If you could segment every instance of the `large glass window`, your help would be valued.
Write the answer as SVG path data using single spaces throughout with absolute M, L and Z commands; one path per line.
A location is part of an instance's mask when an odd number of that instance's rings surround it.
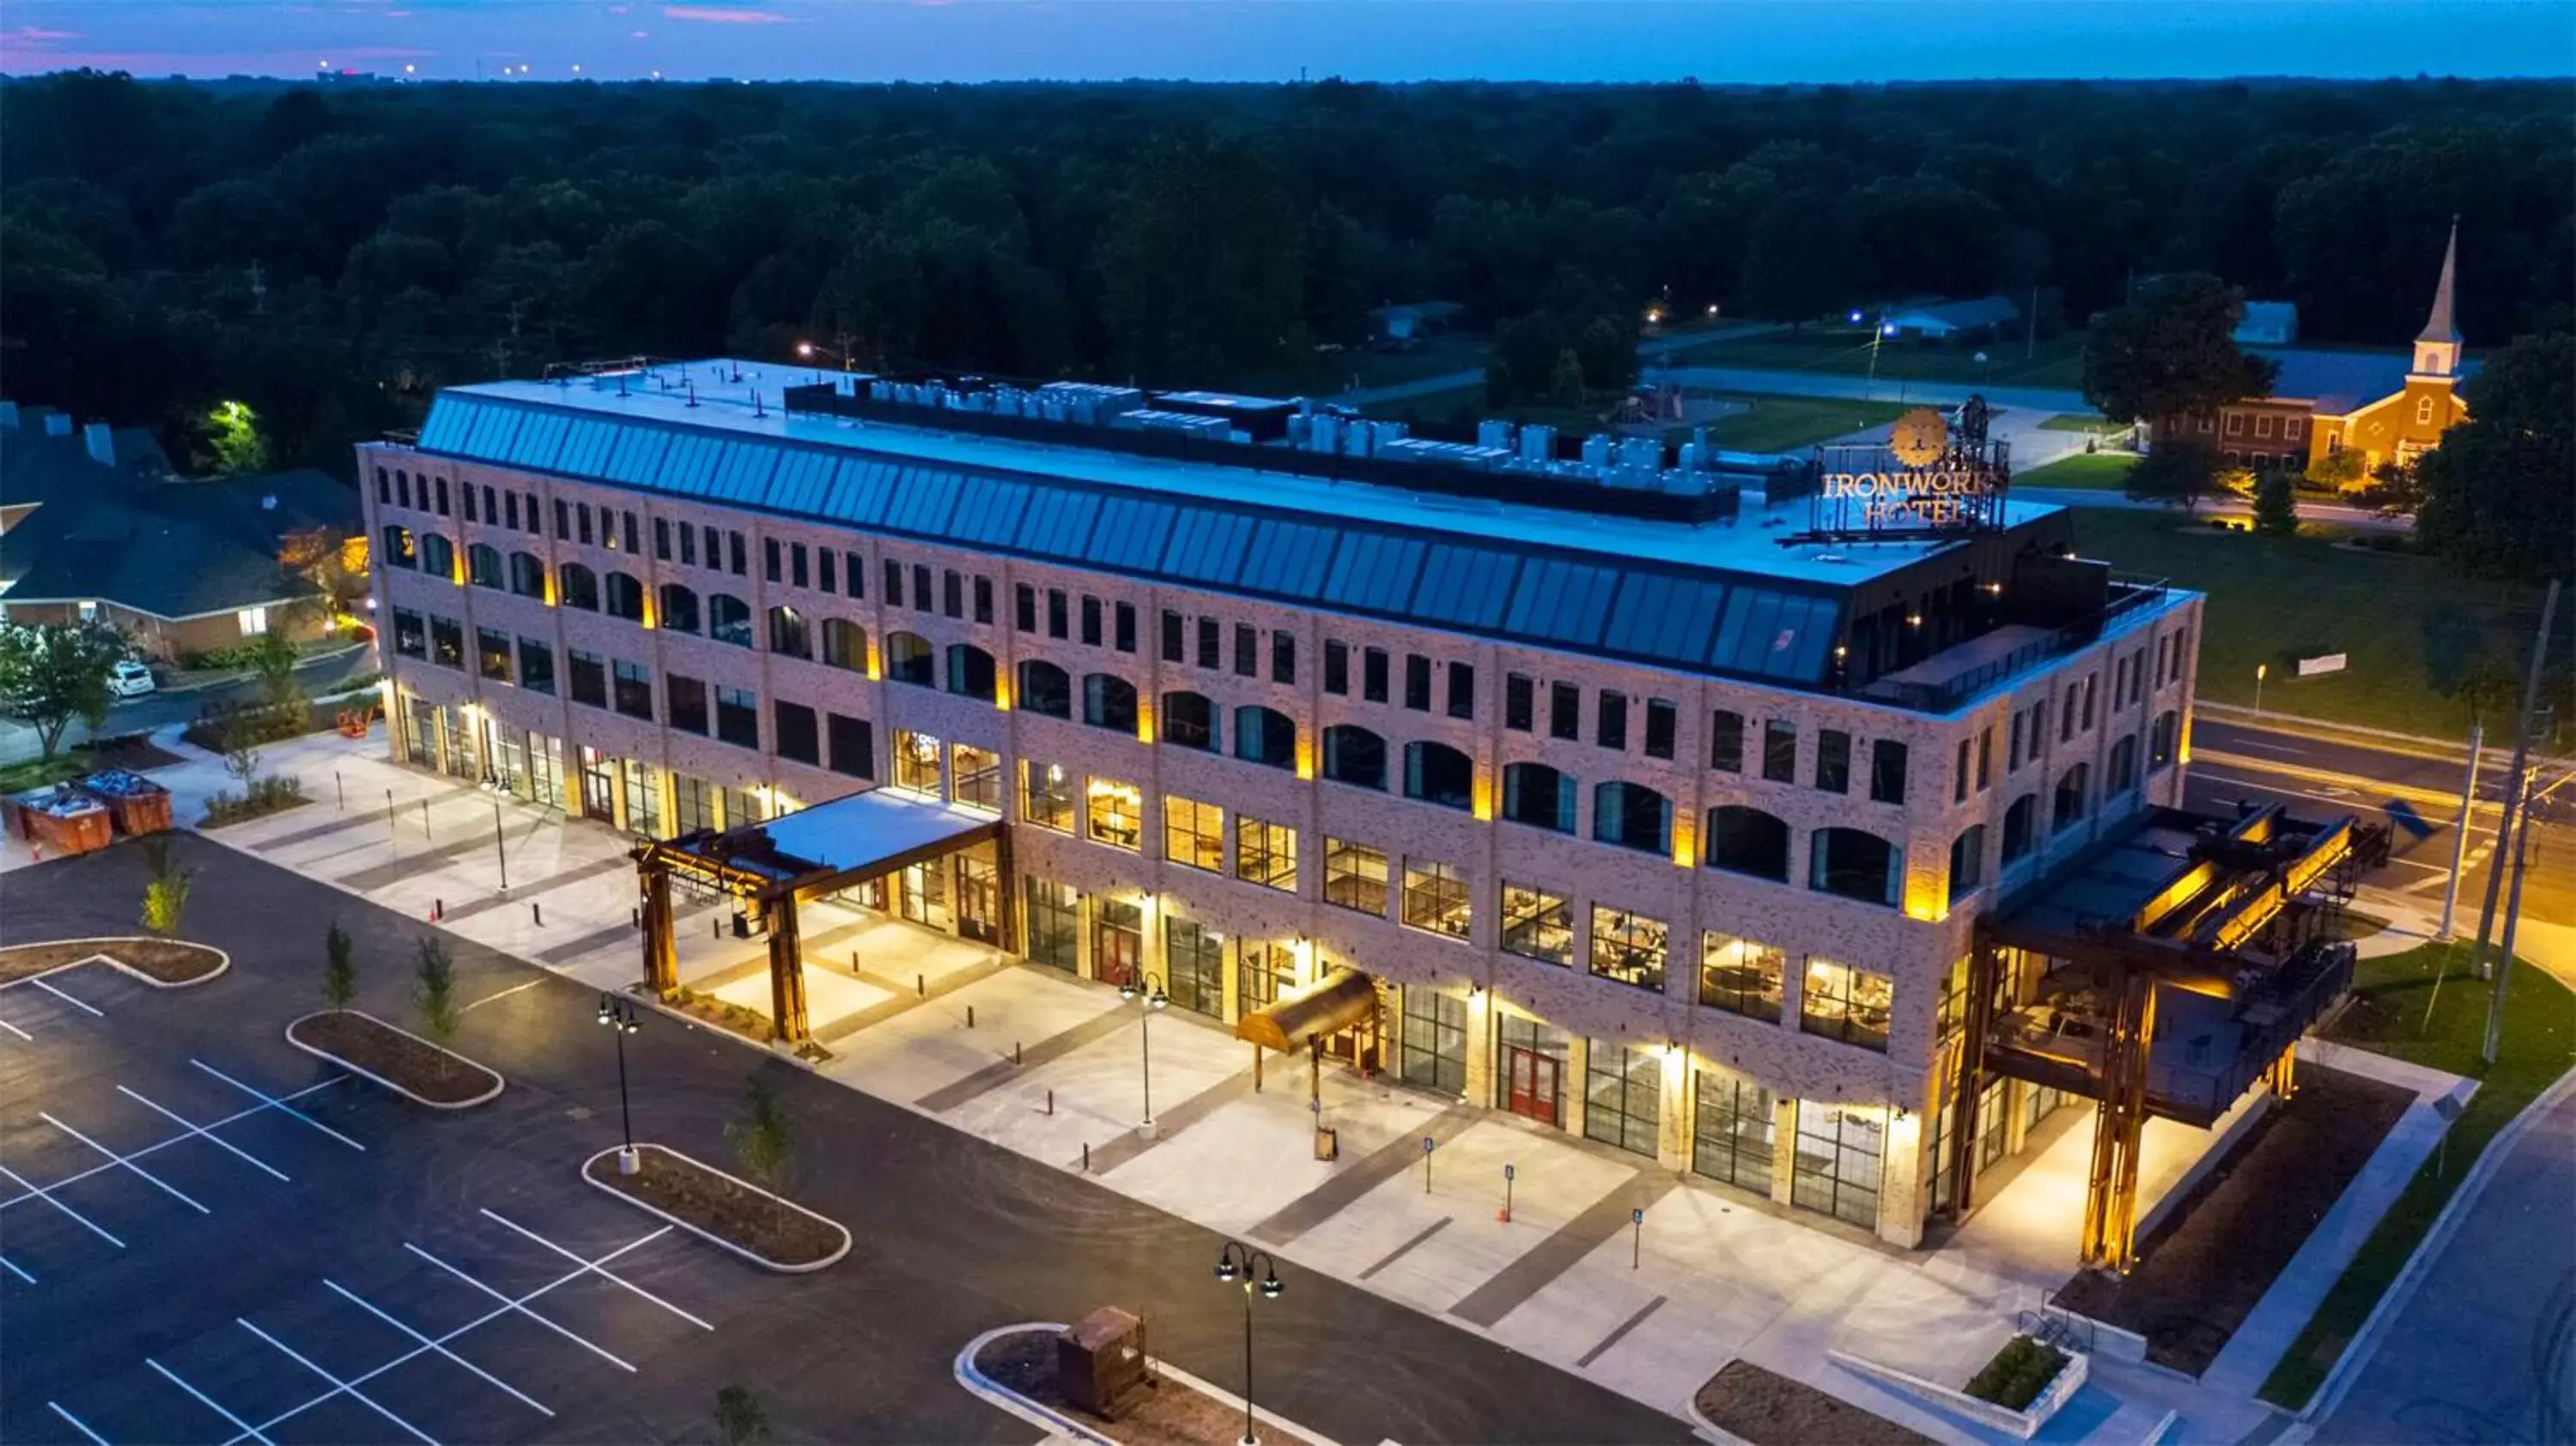
M 422 615 L 417 612 L 398 608 L 392 610 L 392 628 L 394 648 L 398 655 L 419 658 L 427 658 L 427 637 Z
M 848 620 L 839 618 L 825 618 L 820 625 L 821 643 L 821 660 L 827 665 L 853 672 L 864 672 L 866 667 L 867 636 L 864 628 Z
M 1570 777 L 1544 763 L 1524 762 L 1507 765 L 1503 771 L 1503 819 L 1566 834 L 1576 832 L 1576 785 Z
M 1246 705 L 1235 709 L 1234 757 L 1281 770 L 1293 769 L 1296 761 L 1296 730 L 1293 720 L 1286 714 L 1266 706 Z
M 1888 1049 L 1888 1033 L 1892 1007 L 1892 976 L 1854 967 L 1811 955 L 1806 962 L 1802 993 L 1801 1030 L 1883 1053 Z
M 1014 706 L 1023 712 L 1057 718 L 1071 718 L 1071 679 L 1064 669 L 1048 661 L 1032 659 L 1018 664 L 1018 691 Z
M 1091 673 L 1084 678 L 1084 723 L 1134 735 L 1137 723 L 1137 692 L 1132 684 L 1117 676 L 1103 673 Z
M 2172 765 L 2176 761 L 2178 732 L 2178 712 L 2170 710 L 2157 715 L 2151 726 L 2150 737 L 2149 764 L 2150 771 L 2159 771 Z
M 747 649 L 754 646 L 750 607 L 744 600 L 736 596 L 720 592 L 709 594 L 706 599 L 708 636 L 716 641 Z
M 892 737 L 893 787 L 937 799 L 945 798 L 945 748 L 942 739 L 918 731 L 897 729 Z
M 643 622 L 646 612 L 645 591 L 642 583 L 630 574 L 612 569 L 605 577 L 605 607 L 608 614 L 628 621 Z
M 1571 967 L 1574 935 L 1568 901 L 1559 893 L 1505 880 L 1501 887 L 1502 926 L 1501 947 L 1506 952 L 1564 967 Z
M 1184 866 L 1219 873 L 1223 867 L 1224 808 L 1216 804 L 1204 803 L 1175 795 L 1165 795 L 1163 808 L 1166 855 L 1170 861 Z
M 570 699 L 577 704 L 603 708 L 607 706 L 606 660 L 599 656 L 579 649 L 569 650 Z
M 543 641 L 522 637 L 517 640 L 520 686 L 530 691 L 551 695 L 555 692 L 554 654 L 551 645 Z
M 1744 720 L 1741 713 L 1733 710 L 1715 710 L 1712 715 L 1710 765 L 1713 770 L 1741 774 L 1744 766 Z
M 1789 827 L 1786 822 L 1760 809 L 1742 805 L 1725 805 L 1710 810 L 1705 842 L 1706 862 L 1710 868 L 1786 883 L 1789 872 Z
M 1220 746 L 1214 706 L 1207 697 L 1194 691 L 1174 690 L 1165 692 L 1161 700 L 1161 741 L 1172 746 L 1202 751 L 1214 751 Z
M 1766 1196 L 1770 1193 L 1777 1105 L 1770 1091 L 1748 1076 L 1716 1065 L 1696 1070 L 1692 1169 L 1703 1176 Z
M 1796 1206 L 1817 1211 L 1866 1228 L 1876 1227 L 1878 1196 L 1883 1162 L 1884 1116 L 1883 1108 L 1800 1101 L 1797 1106 L 1792 1201 Z
M 619 659 L 613 665 L 614 710 L 622 715 L 648 721 L 653 717 L 652 671 L 646 665 Z
M 674 807 L 675 837 L 712 830 L 715 824 L 713 793 L 703 779 L 675 772 L 671 776 Z
M 1595 788 L 1594 841 L 1645 852 L 1664 854 L 1670 851 L 1672 807 L 1669 800 L 1657 791 L 1637 784 L 1612 780 Z
M 576 562 L 566 562 L 559 567 L 559 600 L 563 606 L 590 611 L 597 611 L 601 608 L 597 575 L 591 568 Z
M 1297 887 L 1298 837 L 1296 828 L 1239 814 L 1236 820 L 1237 848 L 1237 878 L 1293 894 Z
M 1060 764 L 1023 760 L 1023 822 L 1069 834 L 1075 828 L 1075 784 Z
M 1124 986 L 1140 983 L 1143 955 L 1143 915 L 1141 903 L 1103 895 L 1093 899 L 1092 955 L 1094 976 L 1104 982 Z
M 1852 740 L 1847 732 L 1836 729 L 1822 729 L 1818 731 L 1814 784 L 1819 790 L 1838 794 L 1848 792 Z
M 1387 911 L 1388 859 L 1382 851 L 1360 844 L 1327 836 L 1325 840 L 1325 865 L 1324 896 L 1328 903 L 1382 917 Z
M 465 666 L 465 644 L 462 624 L 454 619 L 430 615 L 431 660 L 440 666 L 462 670 Z
M 894 682 L 924 687 L 936 687 L 936 660 L 932 645 L 920 635 L 898 630 L 888 633 L 885 638 L 884 672 L 887 679 Z
M 622 768 L 627 813 L 626 828 L 629 833 L 655 839 L 663 838 L 661 798 L 656 769 L 650 764 L 631 759 L 623 761 Z
M 1405 745 L 1405 797 L 1465 812 L 1473 806 L 1474 765 L 1466 753 L 1438 742 L 1415 741 Z
M 1664 1066 L 1661 1055 L 1653 1048 L 1596 1038 L 1591 1040 L 1587 1052 L 1584 1134 L 1587 1138 L 1651 1158 L 1657 1154 Z
M 1770 782 L 1793 783 L 1796 775 L 1797 735 L 1795 723 L 1774 719 L 1764 723 L 1762 750 L 1762 776 Z
M 1699 994 L 1700 1004 L 1762 1021 L 1776 1022 L 1780 1019 L 1784 994 L 1785 954 L 1778 949 L 1754 940 L 1713 931 L 1704 932 Z
M 2000 852 L 2001 863 L 2008 866 L 2028 855 L 2034 846 L 2037 803 L 2037 795 L 2031 794 L 2020 797 L 2008 806 L 2003 823 Z
M 1239 945 L 1237 1001 L 1239 1013 L 1250 1013 L 1270 1005 L 1297 986 L 1296 948 L 1289 940 L 1245 940 Z
M 1211 1017 L 1223 1016 L 1223 936 L 1193 920 L 1167 915 L 1165 922 L 1166 943 L 1165 976 L 1170 1001 L 1176 1006 Z
M 1027 950 L 1030 960 L 1071 973 L 1078 972 L 1080 917 L 1083 897 L 1079 889 L 1030 875 L 1026 880 Z
M 457 580 L 454 546 L 451 540 L 440 534 L 432 532 L 419 535 L 419 550 L 421 569 L 425 572 L 443 579 Z M 595 593 L 591 607 L 596 610 Z
M 828 747 L 828 765 L 832 771 L 848 776 L 873 779 L 875 775 L 873 749 L 873 727 L 870 721 L 833 712 L 826 715 L 826 739 Z
M 1904 800 L 1908 768 L 1908 750 L 1904 743 L 1893 740 L 1874 740 L 1871 746 L 1870 798 L 1876 802 L 1901 804 Z
M 1464 1094 L 1466 1084 L 1467 1001 L 1423 984 L 1403 986 L 1399 1072 L 1405 1081 L 1451 1094 Z
M 503 572 L 501 555 L 497 549 L 487 544 L 478 542 L 469 545 L 467 550 L 468 566 L 468 580 L 475 585 L 497 589 L 503 586 Z
M 996 666 L 993 656 L 982 648 L 970 643 L 949 644 L 946 654 L 947 668 L 946 689 L 949 693 L 989 703 L 996 701 Z
M 1894 908 L 1900 901 L 1903 879 L 1903 851 L 1895 845 L 1867 831 L 1837 827 L 1818 828 L 1811 836 L 1810 890 Z
M 704 737 L 710 731 L 707 686 L 703 680 L 674 673 L 665 675 L 666 725 L 674 730 Z
M 701 628 L 699 597 L 692 589 L 677 583 L 665 583 L 660 588 L 659 626 L 668 631 L 695 633 Z
M 1659 993 L 1663 988 L 1667 949 L 1668 930 L 1665 921 L 1597 904 L 1592 907 L 1591 974 Z
M 1407 926 L 1462 939 L 1469 937 L 1473 909 L 1463 872 L 1455 865 L 1409 856 L 1405 857 L 1402 921 Z
M 483 679 L 505 683 L 512 680 L 512 640 L 506 633 L 477 628 L 477 672 Z
M 2088 812 L 2090 785 L 2089 763 L 2077 762 L 2062 775 L 2055 788 L 2053 804 L 2053 826 L 2056 831 L 2067 830 L 2083 820 Z
M 1094 777 L 1087 783 L 1087 835 L 1093 841 L 1132 851 L 1139 851 L 1141 844 L 1141 790 L 1134 784 Z
M 745 689 L 718 687 L 716 691 L 717 707 L 716 711 L 717 735 L 721 741 L 747 748 L 759 748 L 758 720 L 759 711 L 757 694 Z
M 1982 886 L 1986 831 L 1984 824 L 1976 824 L 1965 829 L 1954 840 L 1950 850 L 1949 866 L 1948 899 L 1953 904 Z
M 1334 725 L 1325 729 L 1322 737 L 1323 776 L 1333 781 L 1380 791 L 1386 788 L 1386 752 L 1383 737 L 1369 730 L 1355 725 Z
M 954 776 L 953 801 L 958 804 L 999 814 L 1003 808 L 1003 787 L 1000 757 L 995 751 L 959 742 L 952 749 Z

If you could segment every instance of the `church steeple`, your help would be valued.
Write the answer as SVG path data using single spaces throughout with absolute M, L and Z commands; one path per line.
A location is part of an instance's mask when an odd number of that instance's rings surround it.
M 2415 342 L 2413 373 L 2419 376 L 2446 378 L 2456 376 L 2462 342 L 2455 323 L 2455 284 L 2457 221 L 2454 217 L 2428 320 Z

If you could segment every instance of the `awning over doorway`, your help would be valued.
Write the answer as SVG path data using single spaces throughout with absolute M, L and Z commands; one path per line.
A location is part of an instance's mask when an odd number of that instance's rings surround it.
M 824 802 L 765 822 L 723 832 L 706 831 L 640 847 L 637 854 L 714 883 L 736 895 L 774 897 L 790 893 L 806 895 L 849 887 L 999 836 L 1003 822 L 994 815 L 875 788 Z
M 1270 1005 L 1241 1017 L 1235 1028 L 1236 1037 L 1284 1053 L 1304 1046 L 1308 1041 L 1329 1036 L 1369 1018 L 1376 1006 L 1376 987 L 1373 978 L 1357 970 L 1338 968 L 1324 978 L 1289 993 Z

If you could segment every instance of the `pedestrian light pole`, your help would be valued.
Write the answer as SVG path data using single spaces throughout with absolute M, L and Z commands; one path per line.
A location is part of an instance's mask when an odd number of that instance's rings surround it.
M 1238 1446 L 1259 1446 L 1254 1423 L 1253 1321 L 1252 1302 L 1256 1294 L 1263 1300 L 1276 1300 L 1285 1290 L 1269 1254 L 1230 1239 L 1222 1245 L 1215 1274 L 1220 1283 L 1240 1283 L 1244 1301 L 1243 1329 L 1245 1426 Z
M 1151 1106 L 1150 1071 L 1150 1021 L 1154 1013 L 1168 1006 L 1169 997 L 1162 977 L 1150 971 L 1141 971 L 1136 980 L 1120 986 L 1120 998 L 1125 1001 L 1142 1001 L 1144 1012 L 1140 1027 L 1140 1038 L 1143 1117 L 1139 1128 L 1144 1138 L 1153 1139 L 1158 1129 Z
M 627 1036 L 636 1033 L 640 1027 L 632 1001 L 605 993 L 600 996 L 596 1017 L 599 1024 L 612 1030 L 616 1037 L 619 1077 L 623 1144 L 619 1156 L 619 1173 L 629 1175 L 636 1173 L 639 1163 L 632 1132 L 625 1045 Z
M 2268 673 L 2268 664 L 2258 662 L 2254 700 L 2254 711 L 2259 716 L 2262 711 L 2262 697 L 2263 685 Z

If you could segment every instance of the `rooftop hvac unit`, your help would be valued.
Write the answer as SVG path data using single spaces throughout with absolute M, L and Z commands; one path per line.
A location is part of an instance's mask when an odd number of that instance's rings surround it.
M 1491 449 L 1510 450 L 1513 442 L 1513 427 L 1509 421 L 1498 419 L 1479 420 L 1477 431 L 1477 443 L 1479 447 Z
M 1607 468 L 1611 462 L 1611 438 L 1601 434 L 1586 435 L 1581 444 L 1580 459 L 1586 466 L 1597 469 Z
M 1684 472 L 1699 471 L 1703 464 L 1703 449 L 1698 440 L 1682 444 L 1678 450 L 1677 467 Z
M 1630 437 L 1617 442 L 1615 449 L 1617 465 L 1623 469 L 1631 469 L 1649 472 L 1660 470 L 1662 463 L 1662 444 L 1654 437 Z
M 1528 462 L 1543 464 L 1553 461 L 1556 430 L 1552 425 L 1532 424 L 1520 429 L 1520 456 Z
M 1305 447 L 1309 450 L 1322 453 L 1338 452 L 1343 419 L 1329 414 L 1316 414 L 1307 419 Z

